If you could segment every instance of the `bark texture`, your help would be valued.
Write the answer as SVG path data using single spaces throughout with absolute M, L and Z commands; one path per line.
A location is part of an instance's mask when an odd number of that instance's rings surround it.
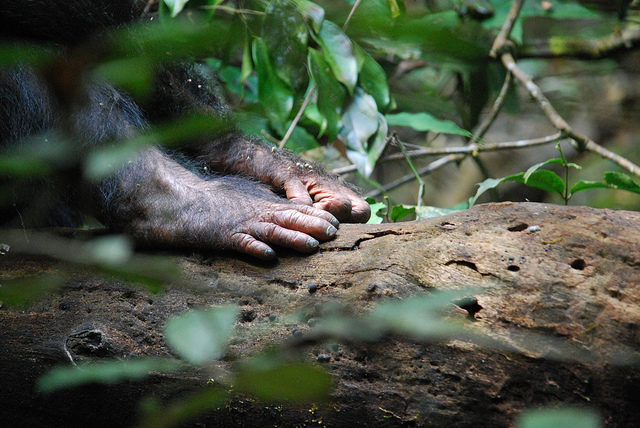
M 229 352 L 238 357 L 289 338 L 295 329 L 305 332 L 320 314 L 322 302 L 337 300 L 360 313 L 383 299 L 396 299 L 425 291 L 473 286 L 482 288 L 460 312 L 460 317 L 473 316 L 478 327 L 487 327 L 492 335 L 523 349 L 523 354 L 485 349 L 457 341 L 427 345 L 394 338 L 374 345 L 311 346 L 304 351 L 305 358 L 314 362 L 320 353 L 331 358 L 323 365 L 334 375 L 336 388 L 330 403 L 298 407 L 263 404 L 246 397 L 236 397 L 225 406 L 199 418 L 207 426 L 510 426 L 523 409 L 545 405 L 567 404 L 597 408 L 607 426 L 640 426 L 640 396 L 635 389 L 640 382 L 640 371 L 636 365 L 611 365 L 622 349 L 637 353 L 640 342 L 640 213 L 526 203 L 485 204 L 472 209 L 425 221 L 379 225 L 342 225 L 336 240 L 323 244 L 320 252 L 310 256 L 283 255 L 275 264 L 259 264 L 252 260 L 215 255 L 176 256 L 195 289 L 171 288 L 158 296 L 73 267 L 64 288 L 24 311 L 0 308 L 0 418 L 3 426 L 131 426 L 139 398 L 150 395 L 169 400 L 206 383 L 206 378 L 193 373 L 156 376 L 143 381 L 107 386 L 92 385 L 43 396 L 34 390 L 35 379 L 54 365 L 105 357 L 168 356 L 161 329 L 169 316 L 191 308 L 234 301 L 242 306 L 237 337 Z M 8 254 L 0 257 L 0 280 L 71 268 L 53 260 Z M 594 361 L 556 361 L 546 358 L 548 343 L 516 340 L 523 330 L 561 338 L 579 348 L 595 352 Z M 303 322 L 290 321 L 283 315 L 301 310 Z

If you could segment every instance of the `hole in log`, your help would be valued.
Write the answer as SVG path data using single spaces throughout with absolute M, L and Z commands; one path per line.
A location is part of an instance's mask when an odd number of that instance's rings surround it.
M 520 267 L 516 265 L 511 265 L 506 268 L 510 271 L 514 272 L 518 272 L 520 269 Z
M 461 265 L 459 266 L 464 266 L 478 272 L 478 269 L 475 263 L 463 260 L 451 260 L 447 262 L 446 261 L 445 265 L 448 266 L 452 264 Z
M 461 299 L 453 302 L 454 304 L 463 309 L 467 311 L 470 317 L 472 317 L 482 309 L 482 306 L 478 304 L 477 298 L 473 297 L 466 297 Z
M 529 226 L 525 223 L 520 223 L 513 226 L 508 227 L 508 230 L 512 232 L 519 232 L 527 229 L 528 227 Z
M 574 269 L 579 270 L 583 270 L 586 266 L 586 264 L 584 260 L 582 259 L 577 259 L 572 262 L 571 262 L 570 266 Z

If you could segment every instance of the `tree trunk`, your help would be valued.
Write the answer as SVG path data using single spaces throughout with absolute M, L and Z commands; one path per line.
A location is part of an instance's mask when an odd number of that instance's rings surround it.
M 0 426 L 131 426 L 139 399 L 150 394 L 162 400 L 173 399 L 206 383 L 206 377 L 184 372 L 107 386 L 91 385 L 44 395 L 34 391 L 35 379 L 55 365 L 107 357 L 169 356 L 161 332 L 167 317 L 190 308 L 234 301 L 242 306 L 236 341 L 230 346 L 229 355 L 244 356 L 290 337 L 294 330 L 307 332 L 321 309 L 320 303 L 336 300 L 361 313 L 382 300 L 402 298 L 416 293 L 476 286 L 481 289 L 460 311 L 462 317 L 474 317 L 477 328 L 486 327 L 493 337 L 522 349 L 522 353 L 483 348 L 460 341 L 420 345 L 399 337 L 374 344 L 313 345 L 305 349 L 304 358 L 312 362 L 321 359 L 336 381 L 331 403 L 302 406 L 261 404 L 250 398 L 237 396 L 225 406 L 200 417 L 205 426 L 385 426 L 398 425 L 453 426 L 510 426 L 523 409 L 545 405 L 578 405 L 597 409 L 607 426 L 640 426 L 640 396 L 635 389 L 640 382 L 638 366 L 612 364 L 618 356 L 637 353 L 640 336 L 640 213 L 526 203 L 488 204 L 425 221 L 378 225 L 342 225 L 336 239 L 323 244 L 319 253 L 304 257 L 288 253 L 271 265 L 240 258 L 207 255 L 175 256 L 195 288 L 173 287 L 158 295 L 50 259 L 15 255 L 0 256 L 0 280 L 63 270 L 70 272 L 65 287 L 24 311 L 0 308 Z M 535 350 L 530 340 L 516 340 L 522 332 L 537 332 L 594 352 L 595 360 L 553 360 L 546 357 L 545 341 Z M 291 321 L 284 315 L 301 310 L 303 322 Z M 219 366 L 229 368 L 226 359 Z

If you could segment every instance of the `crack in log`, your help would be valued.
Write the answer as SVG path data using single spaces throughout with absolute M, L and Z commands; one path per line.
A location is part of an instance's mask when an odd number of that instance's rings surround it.
M 490 272 L 482 272 L 480 271 L 475 263 L 465 260 L 450 260 L 445 263 L 445 266 L 449 266 L 453 264 L 460 266 L 466 267 L 478 273 L 482 276 L 491 276 L 496 277 L 496 275 Z

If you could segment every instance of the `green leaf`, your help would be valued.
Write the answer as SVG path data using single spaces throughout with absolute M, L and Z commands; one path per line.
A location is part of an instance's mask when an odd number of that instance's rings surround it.
M 228 305 L 209 310 L 195 310 L 184 313 L 170 319 L 165 329 L 165 339 L 174 351 L 184 359 L 193 364 L 200 365 L 218 359 L 224 355 L 227 343 L 233 332 L 232 328 L 237 318 L 238 308 L 234 305 Z
M 553 158 L 536 164 L 532 166 L 525 172 L 524 177 L 525 182 L 533 172 L 534 172 L 543 166 L 545 166 L 551 164 L 558 164 L 562 165 L 564 161 L 560 158 Z
M 265 41 L 259 38 L 255 38 L 253 42 L 253 58 L 258 77 L 258 96 L 264 107 L 266 116 L 274 123 L 280 122 L 284 123 L 288 117 L 293 107 L 293 95 L 289 86 L 274 73 L 269 57 L 269 53 Z
M 386 74 L 380 65 L 361 47 L 354 43 L 355 53 L 358 60 L 361 64 L 359 78 L 358 78 L 360 86 L 375 99 L 379 111 L 385 111 L 390 103 L 390 97 Z
M 336 80 L 331 71 L 329 66 L 320 53 L 314 49 L 309 49 L 308 62 L 312 77 L 316 84 L 317 90 L 317 105 L 318 109 L 327 122 L 327 130 L 330 141 L 334 139 L 342 126 L 341 116 L 340 115 L 346 94 L 343 86 Z
M 367 223 L 368 224 L 380 224 L 384 221 L 383 217 L 379 215 L 379 212 L 387 208 L 387 205 L 383 202 L 377 202 L 372 198 L 366 198 L 366 200 L 369 204 L 371 208 L 371 216 Z
M 507 177 L 507 180 L 522 183 L 528 186 L 538 188 L 550 192 L 556 192 L 563 196 L 565 188 L 565 183 L 555 172 L 547 170 L 540 170 L 533 172 L 525 181 L 524 176 L 524 172 L 513 176 Z
M 476 202 L 479 197 L 487 191 L 495 188 L 506 180 L 506 178 L 486 178 L 483 182 L 479 183 L 479 187 L 474 196 L 470 197 L 468 201 L 469 207 L 472 207 Z
M 381 303 L 367 316 L 373 329 L 382 328 L 397 335 L 408 336 L 420 340 L 436 340 L 442 338 L 454 336 L 463 332 L 463 325 L 447 321 L 442 319 L 443 312 L 455 302 L 471 294 L 475 291 L 470 289 L 432 293 L 428 295 L 420 295 L 401 301 L 394 301 Z
M 330 21 L 324 20 L 318 36 L 318 42 L 322 49 L 323 54 L 337 80 L 343 83 L 351 94 L 354 90 L 358 76 L 357 62 L 354 53 L 353 45 L 351 41 L 337 25 Z
M 386 134 L 386 122 L 382 121 L 383 117 L 378 113 L 374 99 L 360 88 L 356 88 L 352 102 L 343 115 L 342 120 L 344 126 L 338 137 L 347 145 L 347 156 L 354 164 L 360 173 L 367 177 L 371 174 L 386 140 L 381 141 L 380 136 L 382 132 L 377 132 L 380 130 Z M 375 137 L 371 147 L 369 147 L 368 140 L 375 135 Z
M 174 402 L 168 405 L 162 404 L 152 398 L 148 399 L 141 403 L 142 416 L 137 428 L 167 428 L 171 427 L 182 426 L 191 419 L 205 411 L 218 407 L 224 404 L 228 397 L 228 392 L 217 386 L 208 386 L 186 397 L 181 397 Z
M 395 19 L 396 18 L 401 15 L 401 11 L 399 6 L 397 0 L 387 0 L 389 5 L 389 8 L 391 13 L 391 17 Z
M 168 8 L 170 12 L 172 18 L 177 16 L 183 9 L 186 4 L 189 0 L 163 0 L 164 3 Z
M 625 190 L 636 193 L 640 193 L 640 186 L 629 176 L 621 172 L 616 172 L 610 171 L 605 173 L 605 182 L 613 186 L 618 189 Z
M 296 5 L 304 17 L 311 21 L 313 29 L 316 33 L 320 31 L 322 24 L 324 20 L 325 12 L 323 8 L 315 3 L 307 0 L 293 0 Z
M 241 82 L 245 82 L 250 75 L 253 71 L 253 63 L 251 59 L 251 49 L 249 41 L 249 36 L 245 34 L 245 42 L 243 46 L 243 52 L 240 78 Z
M 398 205 L 392 207 L 390 218 L 393 223 L 394 222 L 400 221 L 407 216 L 416 213 L 416 207 L 410 206 Z
M 303 91 L 308 82 L 308 74 L 306 69 L 300 65 L 306 60 L 307 54 L 308 32 L 305 20 L 294 4 L 286 0 L 275 0 L 269 2 L 264 16 L 262 30 L 262 38 L 267 46 L 273 69 L 280 79 L 285 82 L 297 92 Z
M 177 370 L 181 367 L 181 363 L 176 360 L 164 359 L 152 359 L 102 361 L 93 363 L 81 364 L 75 367 L 59 367 L 52 370 L 39 379 L 38 384 L 38 389 L 43 392 L 50 392 L 58 389 L 71 387 L 94 382 L 111 384 L 126 380 L 134 380 L 143 378 L 156 371 L 164 372 Z
M 456 209 L 446 208 L 442 208 L 430 206 L 416 206 L 415 209 L 416 215 L 416 219 L 430 218 L 435 217 L 446 215 L 451 213 L 457 211 Z
M 271 367 L 246 367 L 239 372 L 234 383 L 236 389 L 253 394 L 262 400 L 271 401 L 285 401 L 298 403 L 323 400 L 327 398 L 332 388 L 331 376 L 321 368 L 310 364 L 299 362 L 301 363 L 286 363 Z
M 570 190 L 570 195 L 580 192 L 593 189 L 606 188 L 613 188 L 608 184 L 603 182 L 589 181 L 583 181 L 581 180 L 574 184 Z
M 537 410 L 528 410 L 522 413 L 516 422 L 516 428 L 553 428 L 562 427 L 585 428 L 600 428 L 602 425 L 600 417 L 596 411 L 588 408 L 545 408 Z
M 3 279 L 0 283 L 0 306 L 5 306 L 17 308 L 26 308 L 35 301 L 49 294 L 54 290 L 64 285 L 64 279 L 62 276 L 50 275 L 36 277 L 11 279 Z
M 392 126 L 407 126 L 421 132 L 428 131 L 439 133 L 459 135 L 467 137 L 472 137 L 472 133 L 461 128 L 453 122 L 446 120 L 440 120 L 427 113 L 408 113 L 404 112 L 402 113 L 386 115 L 388 124 Z

